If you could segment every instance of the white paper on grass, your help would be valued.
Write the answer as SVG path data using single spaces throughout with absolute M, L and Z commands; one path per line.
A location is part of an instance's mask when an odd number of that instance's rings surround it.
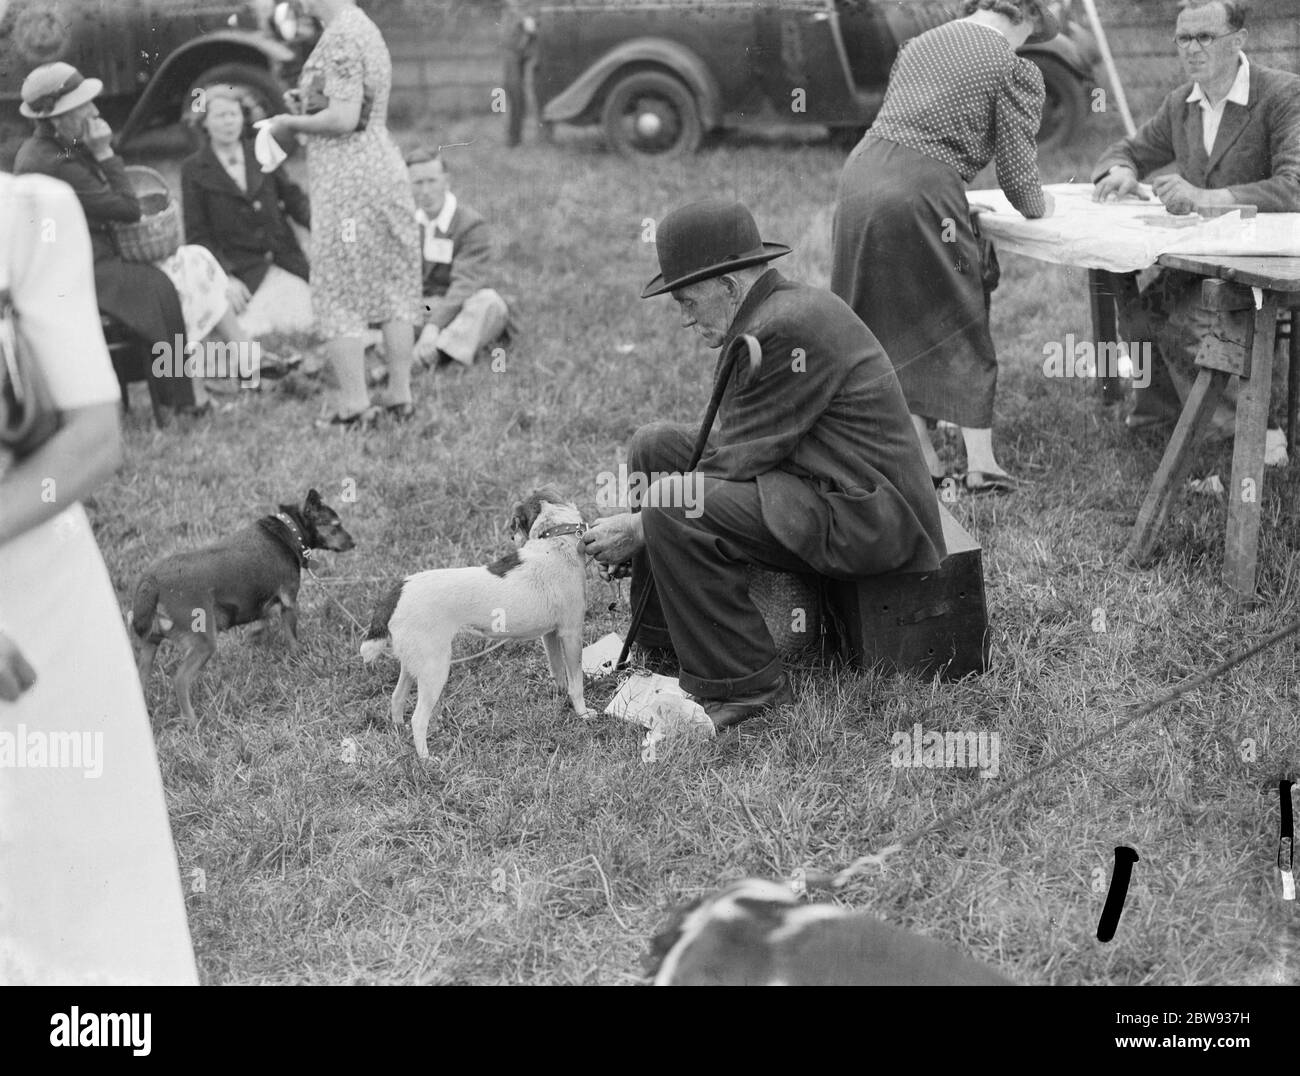
M 622 650 L 623 640 L 616 633 L 610 633 L 584 648 L 581 654 L 581 667 L 584 674 L 590 676 L 606 675 L 612 672 Z
M 623 683 L 603 712 L 649 729 L 666 729 L 674 725 L 712 725 L 710 718 L 700 705 L 687 697 L 676 678 L 653 674 L 633 674 Z

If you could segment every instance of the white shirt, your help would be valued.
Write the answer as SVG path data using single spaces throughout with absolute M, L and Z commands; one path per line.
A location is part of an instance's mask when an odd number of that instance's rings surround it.
M 1210 102 L 1198 81 L 1187 99 L 1187 103 L 1198 102 L 1202 110 L 1204 148 L 1208 156 L 1212 153 L 1227 103 L 1231 102 L 1244 106 L 1249 103 L 1250 64 L 1244 53 L 1239 53 L 1239 66 L 1237 75 L 1227 95 L 1214 106 Z

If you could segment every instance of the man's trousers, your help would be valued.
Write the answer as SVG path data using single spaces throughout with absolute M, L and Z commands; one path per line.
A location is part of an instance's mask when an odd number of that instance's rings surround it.
M 645 647 L 672 647 L 680 665 L 680 685 L 699 699 L 730 698 L 771 688 L 781 675 L 780 661 L 770 633 L 748 593 L 748 564 L 779 571 L 812 575 L 812 567 L 778 543 L 763 523 L 756 481 L 738 482 L 682 471 L 689 463 L 697 431 L 683 424 L 658 423 L 638 428 L 630 443 L 628 465 L 632 510 L 642 513 L 646 548 L 633 559 L 631 598 L 634 609 L 650 576 L 656 587 L 635 640 Z

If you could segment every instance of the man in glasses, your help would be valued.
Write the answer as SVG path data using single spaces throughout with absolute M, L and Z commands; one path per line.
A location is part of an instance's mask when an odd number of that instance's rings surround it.
M 1093 173 L 1095 201 L 1112 201 L 1137 193 L 1139 178 L 1161 170 L 1150 182 L 1153 192 L 1172 214 L 1188 214 L 1203 206 L 1254 205 L 1261 212 L 1300 212 L 1300 76 L 1251 64 L 1245 54 L 1247 4 L 1242 0 L 1187 0 L 1177 20 L 1174 41 L 1187 81 L 1166 97 L 1155 116 L 1131 136 L 1114 143 L 1104 152 Z M 1210 318 L 1199 306 L 1200 277 L 1163 269 L 1128 308 L 1121 310 L 1121 338 L 1153 341 L 1157 358 L 1149 388 L 1136 390 L 1135 406 L 1127 421 L 1131 429 L 1175 422 L 1196 376 L 1194 358 Z M 1215 431 L 1226 438 L 1232 434 L 1236 383 L 1232 383 L 1214 419 Z M 1281 431 L 1270 431 L 1270 439 L 1281 444 Z

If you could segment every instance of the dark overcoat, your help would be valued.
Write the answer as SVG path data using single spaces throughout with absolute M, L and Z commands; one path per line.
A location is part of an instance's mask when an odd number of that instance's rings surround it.
M 721 401 L 714 436 L 698 467 L 702 473 L 736 481 L 756 480 L 764 523 L 780 543 L 826 577 L 851 579 L 897 570 L 922 572 L 936 569 L 946 553 L 936 495 L 893 366 L 877 340 L 848 305 L 830 292 L 791 281 L 772 268 L 753 285 L 729 329 L 722 356 L 737 336 L 751 334 L 761 347 L 761 363 L 755 371 L 741 352 Z
M 181 172 L 186 241 L 203 245 L 211 251 L 226 272 L 239 278 L 251 292 L 256 292 L 272 263 L 307 281 L 309 262 L 287 218 L 291 218 L 306 228 L 310 226 L 308 195 L 286 175 L 283 167 L 265 175 L 257 164 L 251 140 L 245 139 L 244 148 L 246 190 L 241 190 L 222 166 L 210 144 L 183 162 Z
M 121 261 L 109 222 L 136 222 L 142 217 L 141 208 L 119 156 L 100 162 L 82 146 L 67 146 L 46 123 L 19 148 L 14 165 L 15 174 L 40 173 L 62 180 L 73 188 L 81 204 L 91 236 L 98 309 L 116 318 L 148 341 L 170 341 L 185 331 L 180 299 L 169 277 L 154 265 Z

